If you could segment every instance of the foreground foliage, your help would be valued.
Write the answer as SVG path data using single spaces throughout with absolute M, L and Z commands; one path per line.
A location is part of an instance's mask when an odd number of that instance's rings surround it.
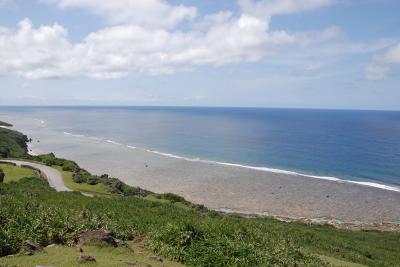
M 130 242 L 128 246 L 134 250 L 125 248 L 86 246 L 82 246 L 84 253 L 93 256 L 96 260 L 96 262 L 78 262 L 77 258 L 79 254 L 76 248 L 57 246 L 46 248 L 44 253 L 36 253 L 32 256 L 21 255 L 13 257 L 8 257 L 0 258 L 0 266 L 18 266 L 30 267 L 31 266 L 68 266 L 91 267 L 89 266 L 103 267 L 136 266 L 138 267 L 143 266 L 164 267 L 180 267 L 185 266 L 178 263 L 165 260 L 165 259 L 161 262 L 152 258 L 153 254 L 141 247 L 140 245 Z
M 324 266 L 323 262 L 313 255 L 324 255 L 372 266 L 396 266 L 400 252 L 400 233 L 356 232 L 339 230 L 332 227 L 279 222 L 271 219 L 249 219 L 224 215 L 210 211 L 201 212 L 194 209 L 180 207 L 169 201 L 151 201 L 141 197 L 134 196 L 122 197 L 116 196 L 104 198 L 99 197 L 89 198 L 77 193 L 64 192 L 58 193 L 51 189 L 44 180 L 37 178 L 25 178 L 17 182 L 0 185 L 0 256 L 17 253 L 23 240 L 31 240 L 44 246 L 54 243 L 70 246 L 74 245 L 80 234 L 93 229 L 104 228 L 111 230 L 116 237 L 125 240 L 132 240 L 136 237 L 145 235 L 148 248 L 170 259 L 194 266 Z M 176 201 L 175 197 L 164 196 L 164 200 L 171 198 Z

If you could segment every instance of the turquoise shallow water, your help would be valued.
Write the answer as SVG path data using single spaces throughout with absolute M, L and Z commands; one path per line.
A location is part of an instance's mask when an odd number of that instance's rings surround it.
M 348 179 L 372 181 L 396 185 L 400 185 L 400 112 L 378 111 L 344 111 L 322 110 L 286 109 L 222 108 L 106 107 L 87 107 L 71 108 L 51 107 L 43 108 L 21 107 L 1 107 L 0 117 L 21 116 L 44 121 L 47 129 L 61 133 L 94 137 L 123 144 L 145 148 L 184 157 L 193 158 L 294 171 L 313 175 L 330 176 Z

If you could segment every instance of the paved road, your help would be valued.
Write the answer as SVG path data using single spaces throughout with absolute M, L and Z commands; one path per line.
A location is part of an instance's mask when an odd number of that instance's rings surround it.
M 64 183 L 61 173 L 57 170 L 51 167 L 37 163 L 21 161 L 17 160 L 0 160 L 4 162 L 9 162 L 17 164 L 18 166 L 23 165 L 25 165 L 33 167 L 40 170 L 43 174 L 44 173 L 47 178 L 49 185 L 59 192 L 62 191 L 73 191 L 67 187 Z

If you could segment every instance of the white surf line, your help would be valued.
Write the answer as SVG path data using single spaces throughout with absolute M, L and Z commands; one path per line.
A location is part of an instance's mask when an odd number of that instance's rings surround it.
M 226 166 L 233 167 L 244 168 L 253 170 L 266 172 L 280 174 L 305 177 L 316 179 L 324 180 L 341 183 L 348 183 L 355 184 L 363 186 L 371 187 L 400 193 L 400 187 L 386 185 L 378 183 L 362 181 L 347 180 L 329 176 L 320 176 L 305 174 L 297 172 L 279 169 L 264 167 L 259 167 L 247 165 L 238 164 L 234 163 L 222 162 L 208 160 L 204 160 L 199 158 L 190 158 L 177 155 L 169 153 L 162 152 L 155 150 L 141 148 L 129 145 L 126 145 L 127 148 L 134 149 L 138 149 L 150 153 L 156 154 L 162 156 L 183 160 L 191 162 L 199 162 L 209 164 L 213 164 Z M 122 146 L 123 144 L 117 142 L 112 140 L 103 139 L 95 137 L 90 137 L 91 139 L 99 141 L 103 141 L 112 144 Z M 75 137 L 86 137 L 83 135 L 78 135 L 64 132 L 64 134 L 69 135 Z

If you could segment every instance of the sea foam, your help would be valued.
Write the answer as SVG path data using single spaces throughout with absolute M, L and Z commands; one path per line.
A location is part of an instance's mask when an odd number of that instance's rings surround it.
M 364 181 L 360 181 L 348 180 L 330 176 L 319 176 L 306 174 L 292 171 L 273 168 L 257 166 L 246 165 L 234 163 L 215 161 L 207 160 L 198 158 L 194 158 L 186 157 L 170 153 L 162 152 L 155 150 L 147 149 L 134 146 L 130 145 L 125 145 L 126 147 L 132 149 L 138 149 L 150 153 L 171 158 L 183 160 L 193 162 L 197 162 L 233 167 L 244 168 L 259 171 L 296 176 L 306 177 L 310 178 L 330 181 L 335 182 L 342 183 L 359 184 L 357 185 L 372 187 L 391 191 L 400 192 L 400 187 L 390 185 L 386 185 L 378 183 Z M 112 140 L 95 137 L 89 137 L 90 139 L 98 141 L 102 141 L 108 143 L 120 146 L 124 145 L 118 142 Z M 74 137 L 87 137 L 80 134 L 73 134 L 68 132 L 64 132 L 64 134 Z

